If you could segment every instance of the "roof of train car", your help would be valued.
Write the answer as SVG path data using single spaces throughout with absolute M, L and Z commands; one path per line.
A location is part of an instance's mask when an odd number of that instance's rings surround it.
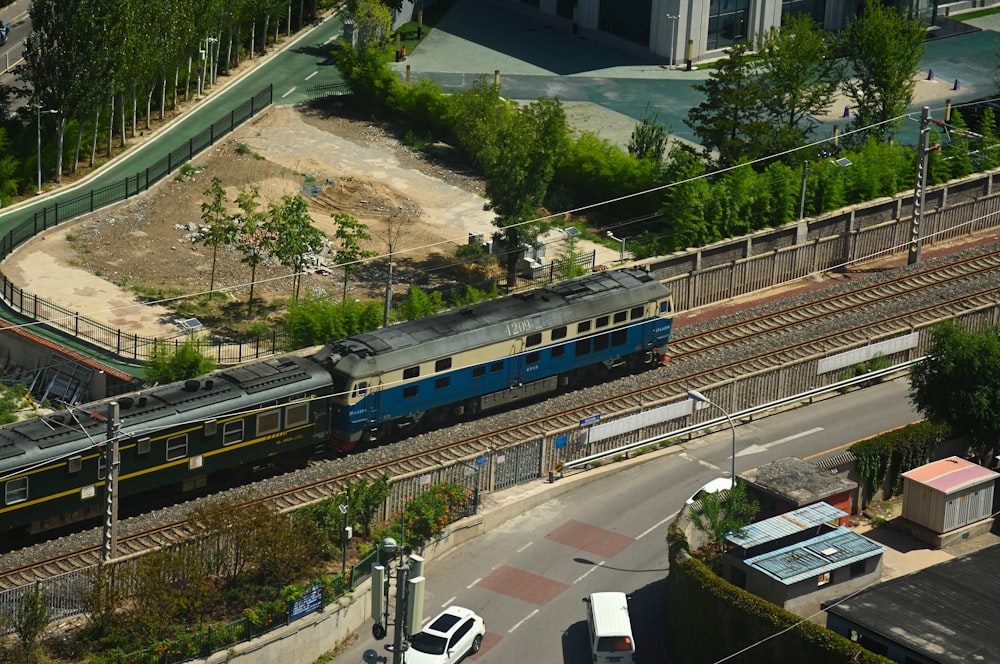
M 616 271 L 601 272 L 527 292 L 471 305 L 432 316 L 353 336 L 334 344 L 334 351 L 344 355 L 335 369 L 351 375 L 361 375 L 373 371 L 387 371 L 458 353 L 468 349 L 505 341 L 522 336 L 526 331 L 538 331 L 572 323 L 578 320 L 625 308 L 666 295 L 670 291 L 644 270 L 632 268 Z M 507 327 L 510 323 L 532 321 L 531 330 L 519 327 L 515 333 Z
M 265 401 L 300 392 L 317 390 L 328 386 L 330 378 L 326 371 L 308 359 L 295 356 L 283 356 L 215 372 L 197 380 L 175 382 L 134 393 L 83 405 L 48 415 L 0 427 L 0 478 L 14 469 L 55 456 L 66 456 L 101 443 L 106 439 L 108 405 L 113 399 L 119 402 L 122 433 L 126 435 L 155 434 L 159 428 L 216 417 L 225 412 L 233 412 L 249 405 L 245 397 L 252 394 L 254 402 Z

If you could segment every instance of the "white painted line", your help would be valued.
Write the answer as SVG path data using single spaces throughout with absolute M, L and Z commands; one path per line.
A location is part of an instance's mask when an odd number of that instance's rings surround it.
M 470 584 L 465 587 L 468 589 L 470 589 L 477 585 L 481 580 L 481 578 L 477 578 Z
M 281 98 L 284 98 L 293 93 L 296 89 L 297 88 L 293 86 L 293 87 L 286 92 L 286 93 L 281 96 Z
M 747 455 L 763 453 L 771 448 L 781 444 L 795 440 L 824 430 L 821 426 L 806 431 L 800 432 L 772 442 L 760 445 L 751 445 L 737 452 L 737 457 L 747 456 Z
M 678 512 L 674 512 L 674 513 L 665 518 L 637 536 L 636 540 L 642 539 L 645 536 L 658 529 L 665 524 L 675 518 Z
M 524 623 L 538 613 L 540 609 L 536 609 L 523 619 L 516 624 L 510 629 L 508 631 L 509 634 L 513 633 L 517 629 Z
M 457 598 L 457 596 L 453 596 L 447 600 L 442 604 L 441 605 L 442 609 L 452 604 Z
M 579 577 L 573 581 L 573 585 L 574 585 L 583 580 L 593 572 L 605 564 L 605 561 L 602 561 L 591 567 L 588 571 L 587 571 Z
M 318 74 L 318 71 L 314 71 L 314 72 L 305 77 L 305 80 L 309 80 L 310 79 Z
M 770 448 L 786 442 L 788 442 L 825 430 L 821 427 L 815 427 L 815 428 L 788 436 L 784 438 L 768 443 L 763 446 L 766 448 Z
M 520 548 L 515 551 L 518 553 L 520 553 L 532 546 L 533 542 L 529 542 Z

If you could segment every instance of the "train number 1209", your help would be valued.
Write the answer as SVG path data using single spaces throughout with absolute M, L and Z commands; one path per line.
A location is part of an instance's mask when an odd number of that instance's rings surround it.
M 532 330 L 532 323 L 530 319 L 525 319 L 506 323 L 507 331 L 510 336 L 517 336 L 522 335 Z

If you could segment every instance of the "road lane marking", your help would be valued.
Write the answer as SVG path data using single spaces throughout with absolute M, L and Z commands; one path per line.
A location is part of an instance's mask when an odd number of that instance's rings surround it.
M 450 605 L 456 600 L 457 600 L 457 596 L 453 596 L 447 600 L 442 604 L 441 605 L 442 608 L 446 607 Z
M 821 427 L 816 427 L 809 430 L 800 432 L 772 442 L 760 445 L 751 445 L 737 452 L 737 457 L 753 454 L 761 453 L 781 444 L 795 440 L 825 430 Z
M 280 97 L 284 98 L 288 96 L 293 93 L 296 89 L 295 85 L 292 88 L 288 90 L 285 94 Z
M 537 608 L 516 624 L 510 629 L 508 630 L 508 634 L 511 634 L 523 624 L 539 612 L 540 609 Z
M 533 542 L 529 542 L 520 548 L 516 550 L 517 554 L 522 552 L 531 546 L 532 546 Z
M 635 539 L 638 540 L 660 528 L 663 525 L 675 518 L 678 513 L 679 512 L 675 512 L 668 516 L 641 533 Z
M 592 567 L 571 583 L 574 585 L 583 580 L 593 572 L 604 565 L 606 561 L 601 561 Z
M 470 589 L 477 585 L 482 579 L 481 577 L 476 579 L 475 579 L 472 583 L 465 587 L 468 589 Z
M 314 71 L 306 77 L 305 76 L 305 80 L 309 80 L 313 77 L 317 75 L 319 73 L 318 71 Z

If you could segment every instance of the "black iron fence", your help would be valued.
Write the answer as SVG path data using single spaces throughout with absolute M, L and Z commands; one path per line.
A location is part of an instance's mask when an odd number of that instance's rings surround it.
M 76 196 L 59 200 L 32 213 L 28 213 L 6 234 L 0 237 L 0 260 L 6 258 L 21 244 L 38 234 L 63 222 L 127 199 L 144 191 L 190 160 L 196 155 L 272 104 L 273 86 L 269 86 L 231 110 L 195 136 L 183 142 L 149 167 L 108 185 L 85 191 Z M 104 349 L 127 361 L 146 361 L 159 339 L 129 333 L 93 320 L 17 287 L 4 275 L 0 275 L 3 308 L 20 316 L 44 325 L 50 329 Z M 273 354 L 286 348 L 286 335 L 273 332 L 241 342 L 225 343 L 210 339 L 191 338 L 203 354 L 213 358 L 220 364 L 237 363 Z M 188 340 L 187 336 L 171 340 L 174 344 Z

